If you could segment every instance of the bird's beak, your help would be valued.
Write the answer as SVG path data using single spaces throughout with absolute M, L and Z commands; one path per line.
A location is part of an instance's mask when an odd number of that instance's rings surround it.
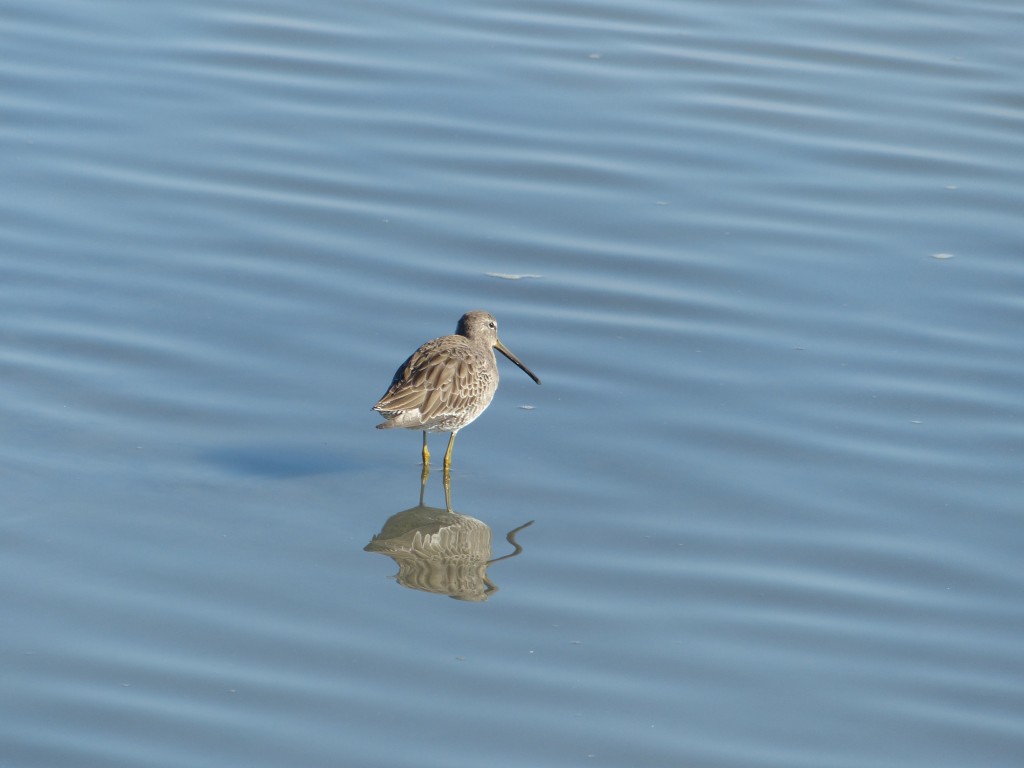
M 539 386 L 541 383 L 539 378 L 528 368 L 508 349 L 498 340 L 496 338 L 494 345 L 500 352 L 535 381 Z

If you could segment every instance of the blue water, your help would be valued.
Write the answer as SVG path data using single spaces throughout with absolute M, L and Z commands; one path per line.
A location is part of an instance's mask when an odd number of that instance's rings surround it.
M 1024 47 L 1024 10 L 1015 2 L 499 2 L 182 1 L 172 4 L 0 0 L 4 61 L 0 84 L 0 606 L 0 767 L 504 766 L 777 766 L 781 768 L 985 768 L 1024 765 L 1024 349 Z M 437 471 L 420 497 L 419 434 L 377 431 L 371 408 L 406 355 L 476 307 L 499 317 L 502 339 L 543 381 L 541 388 L 501 359 L 502 385 L 489 411 L 457 438 L 450 518 Z M 366 552 L 413 509 L 420 551 Z

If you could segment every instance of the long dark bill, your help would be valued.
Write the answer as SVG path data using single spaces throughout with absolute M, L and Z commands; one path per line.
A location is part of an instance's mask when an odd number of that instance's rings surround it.
M 539 386 L 541 383 L 539 378 L 528 368 L 509 350 L 498 340 L 496 340 L 494 346 L 506 357 L 535 381 Z

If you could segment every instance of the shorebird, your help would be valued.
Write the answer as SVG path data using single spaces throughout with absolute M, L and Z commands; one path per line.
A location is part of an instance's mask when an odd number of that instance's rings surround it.
M 541 381 L 498 339 L 497 322 L 493 315 L 484 311 L 471 311 L 461 316 L 454 335 L 443 336 L 424 343 L 397 369 L 388 391 L 372 408 L 384 417 L 385 421 L 377 425 L 378 429 L 401 428 L 421 430 L 423 434 L 422 459 L 425 474 L 429 466 L 427 432 L 449 432 L 450 436 L 444 459 L 444 473 L 448 476 L 455 437 L 458 432 L 481 415 L 491 402 L 498 386 L 499 375 L 494 350 L 500 351 L 539 385 Z

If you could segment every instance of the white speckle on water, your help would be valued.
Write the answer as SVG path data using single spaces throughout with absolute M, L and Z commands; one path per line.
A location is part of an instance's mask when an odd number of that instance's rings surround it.
M 940 260 L 946 260 L 954 258 L 954 254 L 950 253 L 935 253 L 931 254 L 932 258 Z
M 507 280 L 534 279 L 539 279 L 541 276 L 537 274 L 510 274 L 491 272 L 486 272 L 486 276 Z
M 524 410 L 530 411 L 534 410 L 536 406 L 525 404 L 521 405 L 518 405 L 519 409 Z

